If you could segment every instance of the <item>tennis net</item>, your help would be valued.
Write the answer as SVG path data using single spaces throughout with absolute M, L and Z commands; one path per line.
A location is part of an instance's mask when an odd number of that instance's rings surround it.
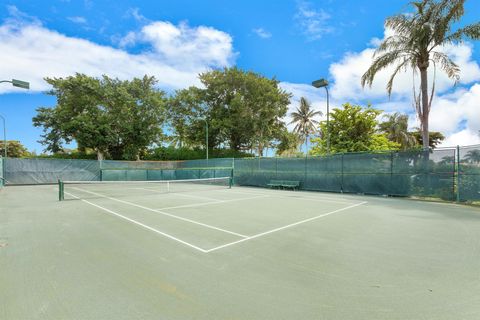
M 219 189 L 231 188 L 232 184 L 232 177 L 220 177 L 218 178 L 192 179 L 182 180 L 137 181 L 59 181 L 59 200 L 103 198 L 131 197 L 170 193 L 191 192 L 198 192 Z

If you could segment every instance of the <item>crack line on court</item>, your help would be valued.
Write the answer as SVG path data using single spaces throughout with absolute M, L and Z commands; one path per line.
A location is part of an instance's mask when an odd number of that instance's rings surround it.
M 206 253 L 212 252 L 227 247 L 240 243 L 257 238 L 276 232 L 289 228 L 308 222 L 334 214 L 343 211 L 362 205 L 369 202 L 365 201 L 360 203 L 359 203 L 339 209 L 317 216 L 303 220 L 281 227 L 277 228 L 267 231 L 239 240 L 232 242 L 216 247 L 206 250 Z
M 102 194 L 76 187 L 71 187 L 74 189 L 91 194 L 105 198 L 122 203 L 149 211 L 159 213 L 166 216 L 195 224 L 219 231 L 227 233 L 243 238 L 247 238 L 248 236 L 231 231 L 203 223 L 189 219 L 181 217 L 159 210 L 147 207 L 141 205 L 126 201 L 107 196 Z

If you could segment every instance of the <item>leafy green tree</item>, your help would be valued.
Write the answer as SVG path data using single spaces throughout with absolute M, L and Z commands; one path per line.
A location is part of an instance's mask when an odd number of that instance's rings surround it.
M 220 135 L 220 127 L 216 125 L 217 121 L 211 117 L 208 106 L 205 101 L 205 90 L 194 87 L 189 88 L 176 91 L 174 95 L 169 99 L 167 111 L 169 124 L 173 130 L 170 139 L 177 147 L 188 147 L 190 148 L 205 147 L 206 127 L 206 120 L 209 125 L 208 131 L 209 145 L 209 149 L 216 149 L 222 142 Z
M 97 154 L 98 159 L 103 159 L 105 154 L 114 159 L 137 159 L 146 152 L 148 146 L 160 139 L 162 135 L 161 127 L 164 119 L 165 100 L 164 93 L 154 88 L 156 81 L 154 77 L 146 77 L 125 81 L 104 76 L 100 80 L 81 74 L 64 78 L 49 78 L 45 79 L 53 88 L 47 93 L 57 97 L 57 105 L 53 108 L 41 107 L 37 109 L 37 114 L 33 119 L 34 126 L 43 127 L 44 133 L 40 142 L 46 146 L 46 151 L 57 153 L 62 152 L 64 143 L 76 141 L 81 151 L 87 148 L 93 149 Z
M 270 141 L 279 139 L 285 127 L 282 119 L 286 114 L 291 95 L 280 88 L 276 79 L 270 79 L 253 72 L 241 70 L 234 67 L 204 73 L 199 76 L 204 88 L 203 101 L 207 112 L 209 123 L 209 130 L 218 131 L 218 140 L 213 143 L 227 145 L 234 150 L 246 150 L 255 145 L 259 155 L 263 154 L 264 148 L 269 145 Z
M 445 138 L 445 137 L 442 133 L 438 132 L 431 132 L 433 131 L 429 132 L 429 147 L 433 149 L 435 149 Z M 410 132 L 411 135 L 415 137 L 416 140 L 418 145 L 423 145 L 423 136 L 422 131 L 418 130 L 416 131 Z
M 374 109 L 370 106 L 364 109 L 360 106 L 347 103 L 343 105 L 343 109 L 335 108 L 330 114 L 330 153 L 355 152 L 393 150 L 398 150 L 400 146 L 398 143 L 390 141 L 384 134 L 377 133 L 377 127 L 378 123 L 377 118 L 381 113 L 381 111 Z M 326 141 L 326 135 L 327 125 L 324 120 L 320 125 L 321 136 L 311 140 L 315 144 L 309 154 L 316 155 L 322 155 L 327 154 Z
M 298 133 L 301 136 L 305 143 L 305 148 L 307 154 L 308 152 L 308 139 L 311 134 L 315 133 L 317 127 L 319 123 L 314 117 L 323 115 L 321 111 L 313 111 L 311 105 L 308 100 L 301 96 L 300 102 L 300 106 L 296 110 L 296 111 L 291 113 L 292 120 L 290 124 L 295 124 L 294 132 Z
M 379 130 L 386 135 L 389 140 L 397 143 L 401 146 L 401 150 L 407 150 L 413 148 L 417 145 L 417 141 L 415 137 L 408 131 L 408 115 L 397 113 L 386 115 L 386 121 L 379 124 Z
M 298 147 L 302 142 L 302 137 L 298 133 L 285 131 L 282 135 L 276 148 L 276 154 L 279 156 L 296 156 L 304 153 L 298 151 Z
M 273 141 L 278 140 L 285 128 L 282 119 L 286 113 L 290 95 L 278 87 L 278 81 L 274 79 L 269 79 L 252 72 L 246 72 L 236 68 L 227 68 L 204 73 L 199 76 L 204 88 L 191 87 L 187 89 L 177 91 L 168 101 L 168 118 L 172 133 L 169 140 L 179 146 L 194 148 L 203 147 L 205 143 L 205 121 L 208 121 L 208 145 L 211 150 L 227 147 L 237 151 L 255 148 L 259 154 L 263 154 L 264 150 L 272 145 Z
M 16 158 L 29 157 L 32 155 L 27 149 L 20 141 L 14 140 L 7 140 L 7 157 Z M 2 139 L 0 142 L 0 156 L 3 157 L 5 153 L 5 149 L 4 142 Z
M 456 44 L 465 39 L 480 39 L 480 22 L 465 26 L 452 31 L 452 26 L 460 20 L 464 13 L 464 6 L 465 0 L 420 0 L 411 2 L 415 12 L 411 14 L 400 14 L 388 18 L 385 23 L 386 27 L 394 30 L 394 35 L 386 38 L 376 50 L 373 63 L 365 73 L 361 79 L 362 86 L 367 85 L 371 86 L 377 73 L 394 64 L 394 70 L 387 84 L 387 91 L 390 96 L 394 80 L 399 71 L 405 71 L 410 68 L 420 73 L 420 91 L 418 95 L 414 92 L 417 113 L 421 123 L 423 148 L 429 148 L 429 116 L 435 89 L 435 78 L 432 84 L 430 95 L 428 85 L 428 68 L 432 62 L 435 72 L 438 65 L 452 80 L 459 81 L 460 70 L 457 64 L 452 61 L 448 55 L 441 51 L 441 47 L 448 44 Z

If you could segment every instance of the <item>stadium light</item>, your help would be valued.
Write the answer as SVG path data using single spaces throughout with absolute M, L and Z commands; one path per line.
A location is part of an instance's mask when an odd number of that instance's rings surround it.
M 30 89 L 30 85 L 29 82 L 24 81 L 16 79 L 11 79 L 13 80 L 1 80 L 0 83 L 11 83 L 13 86 L 25 89 Z
M 327 154 L 331 153 L 330 152 L 330 136 L 329 117 L 329 93 L 328 88 L 329 82 L 325 79 L 321 78 L 323 79 L 316 80 L 312 82 L 312 86 L 316 88 L 320 88 L 324 87 L 326 91 L 327 95 Z

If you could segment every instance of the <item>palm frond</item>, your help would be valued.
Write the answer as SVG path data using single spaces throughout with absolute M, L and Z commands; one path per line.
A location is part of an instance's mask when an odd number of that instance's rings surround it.
M 473 24 L 459 29 L 453 33 L 449 35 L 445 36 L 444 40 L 443 38 L 443 43 L 461 42 L 464 38 L 475 40 L 479 40 L 480 38 L 480 22 Z
M 403 51 L 399 50 L 395 50 L 390 52 L 385 53 L 375 58 L 373 62 L 369 68 L 361 78 L 361 84 L 363 88 L 365 85 L 372 86 L 375 75 L 380 71 L 386 68 L 393 63 L 399 58 L 404 56 Z

